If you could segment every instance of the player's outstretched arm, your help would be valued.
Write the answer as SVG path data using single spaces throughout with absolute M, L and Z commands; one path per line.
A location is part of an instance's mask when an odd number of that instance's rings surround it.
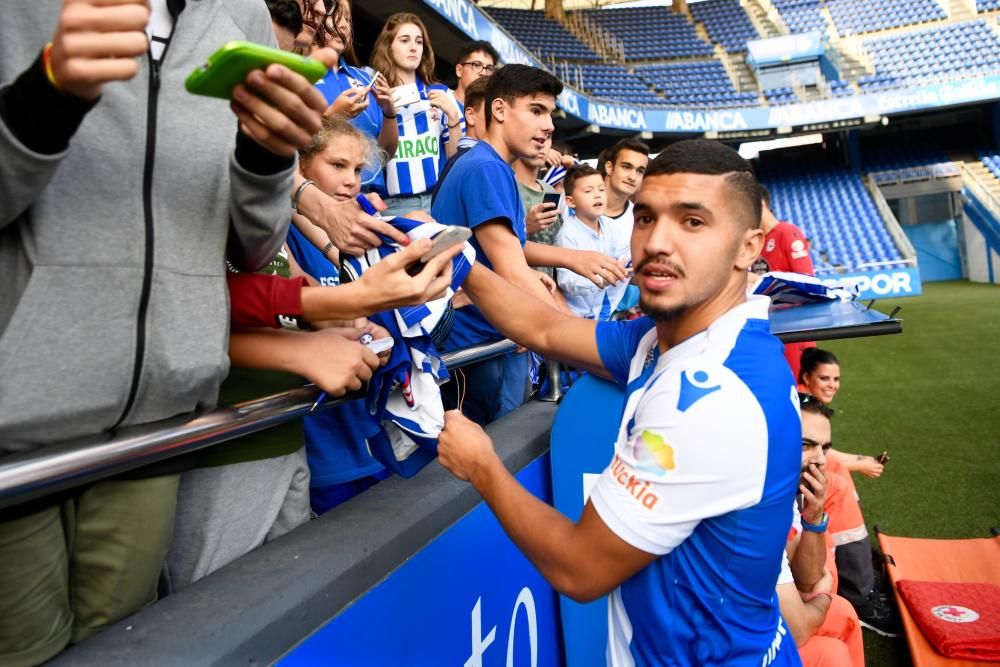
M 577 601 L 587 602 L 607 594 L 658 557 L 627 544 L 607 526 L 589 502 L 579 523 L 575 523 L 524 489 L 507 470 L 495 452 L 491 440 L 481 427 L 454 410 L 445 414 L 445 427 L 439 437 L 439 463 L 462 480 L 470 481 L 494 512 L 507 534 L 557 591 Z
M 462 286 L 490 322 L 504 335 L 517 343 L 550 359 L 588 370 L 603 377 L 610 377 L 601 360 L 596 341 L 596 323 L 563 312 L 526 291 L 514 285 L 477 263 Z

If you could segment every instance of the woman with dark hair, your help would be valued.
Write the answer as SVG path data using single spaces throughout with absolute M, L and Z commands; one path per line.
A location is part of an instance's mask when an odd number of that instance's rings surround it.
M 431 196 L 444 163 L 457 151 L 457 145 L 463 134 L 462 119 L 458 103 L 452 91 L 437 81 L 434 75 L 435 58 L 425 26 L 415 14 L 398 13 L 389 18 L 374 45 L 370 64 L 393 88 L 393 96 L 399 115 L 397 122 L 399 138 L 398 150 L 385 168 L 385 189 L 379 191 L 388 206 L 386 214 L 399 215 L 416 210 L 430 211 Z
M 831 351 L 813 347 L 804 349 L 802 353 L 798 383 L 800 392 L 810 394 L 826 405 L 830 405 L 840 388 L 840 366 L 838 358 Z M 859 472 L 871 478 L 880 477 L 884 465 L 872 456 L 851 454 L 830 450 L 827 456 L 827 469 L 849 479 L 853 488 L 850 472 Z

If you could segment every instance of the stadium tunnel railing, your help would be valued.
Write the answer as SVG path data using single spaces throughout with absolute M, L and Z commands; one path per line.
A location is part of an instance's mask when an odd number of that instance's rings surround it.
M 216 409 L 202 414 L 186 415 L 144 425 L 56 444 L 23 454 L 12 454 L 0 460 L 0 509 L 6 508 L 165 460 L 183 455 L 307 415 L 314 409 L 323 410 L 360 397 L 356 394 L 315 404 L 321 393 L 319 388 L 310 385 L 304 387 Z M 512 341 L 504 340 L 441 354 L 447 368 L 456 369 L 508 353 L 517 348 Z

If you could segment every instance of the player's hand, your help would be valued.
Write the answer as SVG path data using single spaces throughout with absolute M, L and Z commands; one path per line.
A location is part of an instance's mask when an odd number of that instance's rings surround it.
M 447 121 L 447 125 L 451 126 L 460 121 L 460 112 L 455 101 L 449 94 L 442 90 L 438 89 L 433 89 L 428 92 L 428 99 L 431 105 L 438 108 L 445 114 Z
M 876 478 L 880 477 L 884 469 L 884 465 L 880 463 L 872 456 L 864 456 L 853 465 L 853 470 L 861 473 L 870 478 Z
M 313 137 L 321 128 L 323 112 L 328 108 L 324 96 L 305 77 L 282 65 L 272 64 L 263 69 L 256 69 L 249 72 L 242 83 L 234 87 L 232 93 L 231 107 L 240 122 L 241 130 L 262 146 L 278 156 L 293 157 L 299 149 L 308 145 Z
M 576 250 L 570 269 L 579 275 L 592 281 L 598 287 L 602 288 L 629 278 L 629 274 L 624 263 L 597 251 Z
M 432 239 L 419 239 L 402 251 L 389 255 L 366 271 L 358 282 L 365 290 L 365 301 L 373 313 L 409 305 L 418 305 L 444 297 L 451 282 L 452 272 L 452 258 L 462 251 L 464 244 L 458 243 L 430 259 L 420 272 L 413 276 L 407 274 L 407 268 L 416 262 L 432 248 Z
M 50 52 L 50 66 L 59 89 L 68 94 L 91 101 L 101 95 L 103 83 L 132 79 L 138 72 L 139 64 L 136 58 L 145 54 L 148 48 L 148 41 L 145 30 L 150 14 L 148 0 L 64 0 Z
M 492 441 L 482 428 L 456 410 L 445 412 L 444 419 L 445 425 L 439 436 L 438 443 L 438 460 L 443 467 L 460 479 L 467 481 L 475 481 L 476 476 L 498 461 Z
M 525 217 L 526 230 L 528 234 L 534 234 L 546 229 L 556 222 L 559 214 L 556 206 L 550 203 L 543 202 L 532 206 L 528 211 Z
M 362 254 L 368 249 L 379 246 L 383 243 L 377 234 L 382 234 L 405 246 L 410 244 L 409 238 L 390 224 L 364 212 L 355 200 L 339 202 L 324 194 L 317 188 L 307 188 L 306 193 L 315 190 L 319 195 L 316 210 L 307 211 L 307 216 L 312 223 L 323 229 L 340 252 L 356 256 Z M 385 206 L 381 201 L 368 197 L 378 209 L 384 210 Z
M 341 396 L 350 391 L 360 390 L 380 364 L 379 357 L 360 343 L 342 335 L 342 330 L 332 329 L 324 329 L 301 334 L 297 337 L 301 340 L 300 349 L 296 355 L 295 372 L 311 381 L 332 396 Z M 358 337 L 363 332 L 357 331 Z
M 827 489 L 827 480 L 822 468 L 815 463 L 811 463 L 801 475 L 799 490 L 800 494 L 800 510 L 803 520 L 815 525 L 822 520 Z
M 323 116 L 330 116 L 335 114 L 339 114 L 350 118 L 354 118 L 364 111 L 369 105 L 369 99 L 366 89 L 353 87 L 344 90 L 324 112 Z

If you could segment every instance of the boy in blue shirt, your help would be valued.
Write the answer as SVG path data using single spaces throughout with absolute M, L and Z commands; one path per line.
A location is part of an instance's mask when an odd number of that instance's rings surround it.
M 503 67 L 491 77 L 485 96 L 485 132 L 481 141 L 458 158 L 443 175 L 432 205 L 432 216 L 442 223 L 469 227 L 474 233 L 471 242 L 477 252 L 478 261 L 516 285 L 548 303 L 552 303 L 551 295 L 526 260 L 523 249 L 526 241 L 525 216 L 511 164 L 518 159 L 534 157 L 540 153 L 554 129 L 551 116 L 562 88 L 560 80 L 540 69 L 516 64 Z M 457 407 L 457 395 L 464 395 L 461 408 L 470 419 L 485 424 L 511 411 L 523 402 L 528 378 L 529 358 L 528 353 L 514 353 L 464 368 L 465 391 L 443 391 L 446 407 Z M 456 349 L 503 339 L 474 305 L 456 309 L 454 327 L 445 348 Z

